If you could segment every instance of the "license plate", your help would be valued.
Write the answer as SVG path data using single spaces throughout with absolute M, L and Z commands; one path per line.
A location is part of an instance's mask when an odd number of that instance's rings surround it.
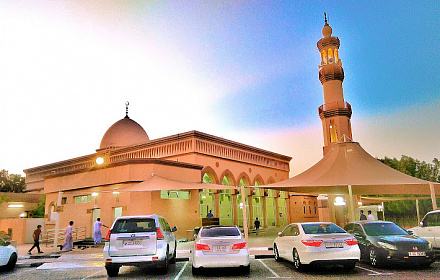
M 426 256 L 426 252 L 409 252 L 409 256 Z
M 140 240 L 134 240 L 136 241 L 131 240 L 129 241 L 123 241 L 123 246 L 125 246 L 142 245 L 142 241 Z
M 216 252 L 225 252 L 227 251 L 227 247 L 222 245 L 221 246 L 219 245 L 215 246 L 214 245 L 213 251 Z
M 326 248 L 343 248 L 343 243 L 341 242 L 326 242 L 325 245 Z

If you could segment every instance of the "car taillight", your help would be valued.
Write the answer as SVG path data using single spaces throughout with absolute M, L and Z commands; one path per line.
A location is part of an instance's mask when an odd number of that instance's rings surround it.
M 350 246 L 357 245 L 358 243 L 357 239 L 355 238 L 351 238 L 353 239 L 349 239 L 343 240 Z
M 232 250 L 242 249 L 245 248 L 246 244 L 246 242 L 241 242 L 243 243 L 237 243 L 232 246 Z
M 205 244 L 196 244 L 196 245 L 195 249 L 198 250 L 202 250 L 209 251 L 210 249 L 209 245 Z
M 111 230 L 112 229 L 109 229 L 106 236 L 105 235 L 105 240 L 108 241 L 110 240 Z
M 157 227 L 157 239 L 164 239 L 164 237 L 159 227 Z
M 319 247 L 323 242 L 323 240 L 301 240 L 302 243 L 307 246 Z

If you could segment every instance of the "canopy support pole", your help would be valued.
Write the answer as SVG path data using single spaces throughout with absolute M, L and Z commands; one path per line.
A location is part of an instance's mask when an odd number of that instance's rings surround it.
M 419 199 L 416 199 L 416 204 L 417 218 L 418 223 L 417 225 L 421 224 L 420 223 L 420 219 L 419 204 Z
M 243 207 L 242 209 L 243 219 L 243 228 L 245 236 L 246 243 L 249 247 L 248 240 L 248 226 L 247 222 L 246 205 L 246 196 L 244 186 L 242 186 L 244 185 L 240 186 L 241 191 L 241 195 Z
M 429 182 L 431 197 L 432 202 L 433 210 L 436 210 L 437 208 L 436 197 L 434 185 L 432 182 Z
M 54 253 L 57 253 L 58 245 L 59 228 L 60 224 L 60 216 L 61 214 L 58 210 L 56 213 L 55 236 L 54 234 Z M 60 206 L 61 204 L 63 192 L 59 190 L 57 202 L 56 206 Z
M 349 221 L 351 222 L 356 221 L 355 212 L 355 208 L 353 200 L 353 196 L 352 187 L 351 185 L 348 185 L 348 189 L 349 203 L 348 205 L 349 209 L 348 208 L 349 216 Z

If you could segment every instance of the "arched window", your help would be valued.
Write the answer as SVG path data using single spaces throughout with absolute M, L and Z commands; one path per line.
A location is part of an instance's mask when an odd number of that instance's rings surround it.
M 327 55 L 325 50 L 323 50 L 322 53 L 322 64 L 327 64 Z
M 330 121 L 330 133 L 331 143 L 339 142 L 338 141 L 337 128 L 335 124 L 333 119 L 331 120 Z
M 336 64 L 339 60 L 339 53 L 338 49 L 335 49 L 334 52 L 335 60 L 335 62 Z
M 214 183 L 214 180 L 212 176 L 210 175 L 212 174 L 206 173 L 203 176 L 203 180 L 202 178 L 203 183 L 207 183 L 212 184 Z
M 231 182 L 230 178 L 226 175 L 225 175 L 222 180 L 222 185 L 229 186 L 231 186 Z
M 312 214 L 311 209 L 311 203 L 309 200 L 308 206 L 309 210 L 309 214 Z
M 306 213 L 306 203 L 307 202 L 303 201 L 303 208 L 304 216 Z
M 247 186 L 248 185 L 244 177 L 242 177 L 239 182 L 239 186 Z
M 314 213 L 316 216 L 317 212 L 316 201 L 315 203 L 314 201 Z
M 334 62 L 333 54 L 333 50 L 332 49 L 328 49 L 328 63 L 330 64 Z

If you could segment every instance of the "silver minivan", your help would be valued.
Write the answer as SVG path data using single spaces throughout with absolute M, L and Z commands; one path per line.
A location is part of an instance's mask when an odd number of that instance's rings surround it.
M 167 274 L 169 263 L 175 263 L 176 259 L 176 238 L 174 233 L 177 229 L 176 227 L 170 228 L 169 224 L 163 217 L 153 214 L 154 215 L 134 216 L 121 216 L 116 219 L 105 237 L 106 242 L 103 253 L 108 276 L 113 277 L 118 275 L 120 266 L 150 266 L 159 268 L 162 273 Z
M 432 246 L 435 250 L 440 250 L 440 210 L 435 210 L 427 213 L 424 217 L 420 224 L 420 226 L 409 229 L 408 231 L 419 237 L 426 239 Z

